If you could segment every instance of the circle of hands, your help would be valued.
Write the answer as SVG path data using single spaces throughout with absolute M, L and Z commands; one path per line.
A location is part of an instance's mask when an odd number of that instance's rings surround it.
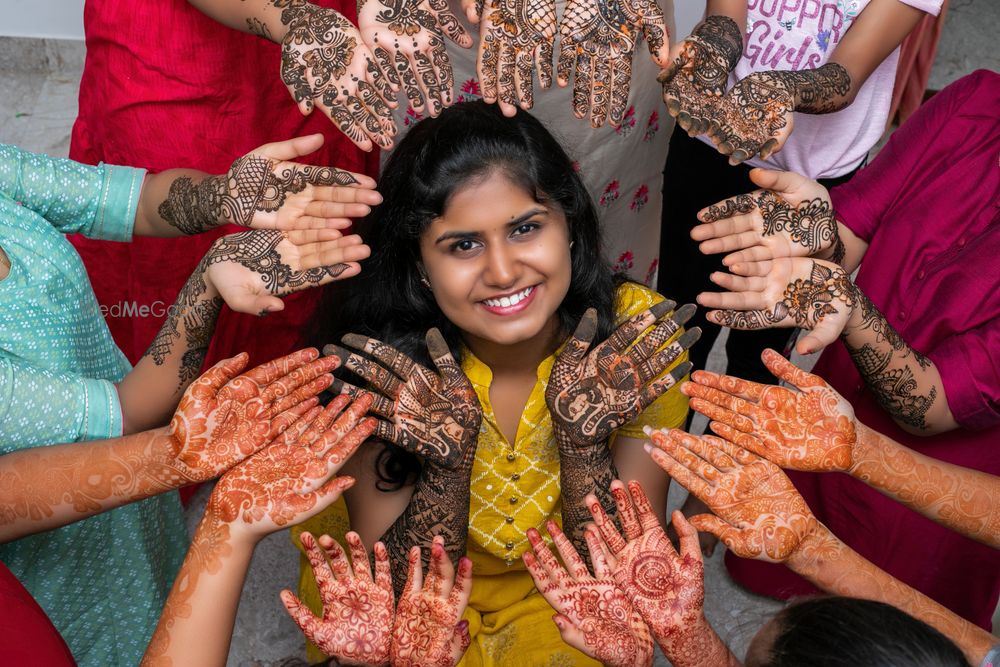
M 367 381 L 376 395 L 372 410 L 382 418 L 377 420 L 376 437 L 395 444 L 447 469 L 470 463 L 474 456 L 482 418 L 482 407 L 472 385 L 451 353 L 445 340 L 437 329 L 427 331 L 426 345 L 437 372 L 422 366 L 389 344 L 357 334 L 347 334 L 342 339 L 343 344 L 360 352 L 335 345 L 326 346 L 323 353 L 336 356 L 346 368 Z M 357 396 L 362 389 L 338 379 L 333 389 Z
M 627 321 L 616 329 L 608 339 L 590 350 L 597 328 L 596 310 L 589 308 L 556 360 L 546 385 L 545 397 L 556 431 L 578 447 L 603 443 L 614 430 L 630 422 L 650 404 L 679 381 L 691 368 L 689 361 L 679 364 L 667 374 L 661 376 L 670 365 L 700 337 L 700 328 L 694 327 L 666 346 L 662 347 L 695 312 L 695 306 L 688 304 L 674 311 L 675 302 L 663 301 Z
M 339 544 L 327 535 L 321 536 L 318 541 L 307 531 L 300 536 L 317 583 L 323 607 L 321 616 L 317 617 L 289 590 L 282 591 L 281 598 L 289 614 L 306 636 L 326 654 L 335 657 L 343 664 L 388 665 L 407 667 L 450 667 L 458 663 L 471 642 L 467 621 L 461 620 L 471 592 L 471 560 L 460 558 L 457 574 L 445 551 L 442 537 L 433 538 L 427 578 L 423 577 L 420 548 L 415 546 L 408 555 L 408 575 L 399 603 L 395 605 L 388 551 L 380 541 L 374 544 L 374 577 L 366 550 L 357 533 L 347 532 L 346 539 L 351 556 L 350 562 Z
M 287 31 L 282 41 L 281 78 L 304 115 L 318 107 L 359 148 L 370 151 L 374 145 L 388 149 L 397 130 L 391 110 L 397 106 L 396 95 L 402 89 L 415 112 L 427 111 L 434 117 L 454 101 L 454 76 L 444 41 L 445 36 L 460 47 L 471 48 L 474 40 L 444 0 L 363 0 L 359 3 L 357 28 L 335 10 L 319 7 L 304 0 L 274 0 Z M 565 87 L 574 78 L 573 110 L 579 119 L 590 115 L 592 127 L 621 124 L 627 108 L 633 51 L 639 38 L 646 39 L 652 59 L 662 67 L 669 63 L 669 39 L 662 10 L 654 0 L 570 0 L 558 25 L 561 43 L 558 70 L 558 84 Z M 536 67 L 542 89 L 551 86 L 556 20 L 555 0 L 462 0 L 468 21 L 481 24 L 477 71 L 484 99 L 488 102 L 500 101 L 504 113 L 512 116 L 518 106 L 528 110 L 534 105 L 533 82 Z
M 664 88 L 664 98 L 668 111 L 691 136 L 706 134 L 721 153 L 730 156 L 730 164 L 736 165 L 759 154 L 762 159 L 781 149 L 793 129 L 795 98 L 794 88 L 786 78 L 771 72 L 755 72 L 740 80 L 727 93 L 728 77 L 743 51 L 742 30 L 732 19 L 722 16 L 709 16 L 691 35 L 673 49 L 672 61 L 658 77 Z

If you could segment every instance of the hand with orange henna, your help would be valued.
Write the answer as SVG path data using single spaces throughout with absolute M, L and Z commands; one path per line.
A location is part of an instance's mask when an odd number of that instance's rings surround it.
M 384 418 L 377 421 L 376 437 L 395 444 L 449 469 L 454 469 L 474 456 L 482 415 L 482 408 L 472 386 L 437 329 L 430 329 L 426 337 L 427 348 L 438 372 L 423 367 L 392 346 L 377 340 L 354 334 L 344 335 L 343 344 L 366 353 L 371 359 L 336 345 L 325 346 L 324 352 L 339 358 L 348 369 L 370 382 L 380 394 L 375 397 L 373 410 Z M 355 396 L 361 389 L 338 380 L 333 389 Z
M 539 591 L 557 613 L 553 618 L 564 642 L 610 667 L 644 667 L 652 664 L 653 644 L 650 631 L 639 612 L 616 584 L 608 561 L 592 549 L 590 556 L 594 563 L 596 577 L 591 575 L 586 565 L 567 537 L 554 522 L 550 521 L 545 525 L 565 565 L 559 563 L 536 529 L 528 529 L 527 536 L 533 549 L 524 553 L 523 560 Z
M 316 349 L 308 348 L 264 364 L 239 375 L 246 365 L 248 357 L 245 353 L 218 363 L 191 384 L 184 393 L 170 423 L 169 436 L 176 460 L 173 470 L 189 483 L 199 482 L 214 478 L 258 451 L 282 432 L 307 409 L 316 404 L 314 397 L 331 385 L 332 379 L 330 372 L 340 364 L 335 357 L 320 357 Z
M 620 480 L 615 480 L 611 487 L 625 535 L 624 539 L 593 495 L 588 499 L 595 523 L 586 531 L 591 553 L 603 553 L 617 584 L 639 611 L 665 655 L 675 667 L 736 666 L 740 664 L 708 623 L 703 613 L 704 593 L 704 568 L 696 531 L 677 510 L 673 514 L 673 524 L 680 538 L 680 554 L 675 550 L 656 517 L 640 484 L 634 480 L 628 483 L 628 494 Z
M 801 370 L 774 350 L 765 350 L 761 358 L 770 371 L 779 379 L 791 384 L 795 389 L 760 384 L 725 375 L 698 370 L 680 389 L 691 398 L 690 407 L 704 414 L 712 420 L 710 427 L 720 436 L 785 468 L 814 472 L 849 472 L 853 465 L 858 426 L 852 406 L 821 378 Z
M 783 471 L 772 463 L 726 440 L 711 436 L 693 436 L 677 429 L 668 431 L 647 431 L 653 444 L 646 447 L 654 461 L 675 480 L 704 502 L 715 514 L 694 516 L 690 521 L 697 529 L 713 533 L 732 551 L 741 557 L 781 563 L 791 557 L 803 542 L 820 529 L 821 525 Z
M 769 371 L 794 389 L 751 382 L 732 377 L 699 371 L 680 389 L 691 398 L 691 407 L 712 419 L 710 426 L 717 434 L 785 468 L 815 472 L 840 471 L 851 475 L 931 519 L 980 542 L 1000 549 L 1000 477 L 950 464 L 916 452 L 857 421 L 852 406 L 820 377 L 800 370 L 773 350 L 765 350 L 761 356 Z
M 347 397 L 337 397 L 325 408 L 313 407 L 258 452 L 225 474 L 216 484 L 183 565 L 178 575 L 142 662 L 143 667 L 225 663 L 242 585 L 255 545 L 268 534 L 307 519 L 328 508 L 355 480 L 335 474 L 374 429 L 374 420 L 364 416 L 371 404 L 371 397 L 359 397 L 352 405 Z
M 381 541 L 374 544 L 375 575 L 373 579 L 367 552 L 358 534 L 352 531 L 345 536 L 352 556 L 350 564 L 340 545 L 327 535 L 320 536 L 319 544 L 310 532 L 302 532 L 300 539 L 310 563 L 319 591 L 323 606 L 323 615 L 319 619 L 289 590 L 282 590 L 281 598 L 289 614 L 305 635 L 327 655 L 336 658 L 341 665 L 389 665 L 394 617 L 394 598 L 388 553 Z
M 472 582 L 472 561 L 465 557 L 459 559 L 457 576 L 445 550 L 443 537 L 435 536 L 432 543 L 428 574 L 425 581 L 422 571 L 420 548 L 414 545 L 408 555 L 408 577 L 397 607 L 392 636 L 391 663 L 394 667 L 452 667 L 460 661 L 471 642 L 467 621 L 461 619 L 469 600 Z

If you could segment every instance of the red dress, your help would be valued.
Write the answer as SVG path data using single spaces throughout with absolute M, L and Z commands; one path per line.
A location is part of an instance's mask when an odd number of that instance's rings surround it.
M 44 665 L 48 667 L 74 667 L 76 663 L 68 647 L 46 614 L 23 586 L 4 564 L 0 561 L 0 665 Z
M 236 158 L 263 144 L 321 131 L 327 137 L 323 148 L 300 161 L 328 165 L 375 175 L 378 152 L 366 154 L 349 142 L 319 110 L 303 118 L 280 78 L 280 46 L 215 22 L 182 0 L 166 0 L 138 4 L 129 0 L 90 0 L 84 8 L 87 56 L 80 88 L 79 115 L 73 128 L 70 158 L 93 165 L 102 162 L 139 167 L 155 172 L 177 167 L 195 168 L 211 173 L 224 173 Z M 134 364 L 142 356 L 162 324 L 168 307 L 215 237 L 240 230 L 232 226 L 212 233 L 176 239 L 135 238 L 131 245 L 77 238 L 72 239 L 83 260 L 99 302 L 109 307 L 108 324 L 117 344 Z M 285 297 L 285 310 L 263 319 L 222 310 L 205 364 L 246 351 L 252 366 L 288 352 L 298 345 L 303 327 L 311 315 L 319 293 L 314 289 Z M 317 4 L 333 7 L 355 21 L 354 1 L 314 0 Z M 120 312 L 131 305 L 149 305 L 156 316 L 134 318 Z
M 814 370 L 853 404 L 859 421 L 928 456 L 1000 476 L 1000 163 L 1000 74 L 981 70 L 946 87 L 902 125 L 872 163 L 831 193 L 838 218 L 869 245 L 855 282 L 913 348 L 929 356 L 940 373 L 948 405 L 960 428 L 929 437 L 914 436 L 897 427 L 867 388 L 840 340 L 826 349 Z M 845 474 L 788 473 L 818 518 L 842 540 L 874 564 L 988 631 L 1000 592 L 1000 551 L 962 536 L 922 516 Z M 784 598 L 815 593 L 816 589 L 783 566 L 739 559 L 727 552 L 726 563 L 734 579 L 755 592 Z

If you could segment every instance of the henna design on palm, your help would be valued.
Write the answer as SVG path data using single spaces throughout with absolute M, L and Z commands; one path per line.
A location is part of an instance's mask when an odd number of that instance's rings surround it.
M 377 75 L 379 70 L 368 47 L 363 43 L 357 29 L 338 12 L 297 0 L 271 0 L 276 7 L 282 9 L 281 22 L 289 28 L 282 41 L 281 77 L 303 112 L 308 114 L 318 103 L 327 116 L 356 144 L 363 149 L 369 149 L 372 141 L 384 149 L 390 147 L 396 130 L 387 101 L 394 98 L 392 87 L 387 80 Z
M 586 564 L 563 532 L 550 520 L 547 529 L 565 565 L 560 564 L 534 528 L 526 533 L 533 550 L 524 552 L 523 560 L 538 590 L 557 613 L 554 619 L 565 642 L 606 665 L 616 667 L 638 667 L 651 665 L 653 644 L 649 629 L 638 611 L 615 582 L 607 563 L 594 552 L 590 554 L 595 564 L 595 576 L 590 575 Z
M 743 50 L 743 35 L 738 25 L 729 16 L 711 15 L 698 25 L 684 42 L 677 57 L 657 78 L 663 84 L 664 98 L 669 113 L 677 118 L 679 126 L 693 136 L 707 132 L 717 118 L 721 100 L 726 91 L 729 74 L 738 62 Z
M 207 266 L 227 262 L 233 262 L 259 275 L 265 288 L 276 296 L 288 294 L 307 286 L 315 286 L 335 278 L 345 271 L 348 265 L 344 263 L 301 270 L 295 270 L 283 260 L 279 245 L 286 241 L 285 234 L 276 230 L 252 230 L 222 237 L 214 245 L 206 256 Z
M 391 651 L 391 664 L 395 667 L 452 667 L 460 661 L 471 641 L 468 629 L 468 622 L 461 619 L 468 602 L 472 583 L 472 563 L 467 557 L 460 558 L 456 575 L 445 551 L 442 538 L 436 536 L 433 541 L 427 578 L 423 578 L 419 545 L 410 549 L 408 556 L 408 577 L 396 610 Z
M 376 436 L 451 469 L 461 467 L 473 458 L 482 418 L 482 408 L 471 384 L 452 355 L 439 331 L 431 328 L 426 337 L 428 350 L 438 372 L 424 368 L 390 345 L 377 340 L 353 334 L 345 335 L 342 340 L 345 345 L 370 355 L 370 359 L 335 345 L 326 347 L 325 352 L 338 356 L 348 369 L 370 382 L 381 395 L 374 405 L 375 411 L 384 418 L 378 421 Z M 360 390 L 339 380 L 335 389 L 353 394 Z
M 620 481 L 616 480 L 611 487 L 620 521 L 624 531 L 624 538 L 595 498 L 590 499 L 590 507 L 595 525 L 588 528 L 587 537 L 588 547 L 592 553 L 603 553 L 616 583 L 638 610 L 671 663 L 677 667 L 699 667 L 706 664 L 718 665 L 739 664 L 708 624 L 703 615 L 704 595 L 704 569 L 696 532 L 678 511 L 674 516 L 674 524 L 680 536 L 680 554 L 675 550 L 656 517 L 641 486 L 635 481 L 628 482 L 628 494 Z
M 569 0 L 559 26 L 560 40 L 560 53 L 557 66 L 557 75 L 561 85 L 566 85 L 575 71 L 573 94 L 573 107 L 575 115 L 580 119 L 590 114 L 592 127 L 600 127 L 607 121 L 617 128 L 624 117 L 628 103 L 633 51 L 640 33 L 645 37 L 653 59 L 659 61 L 668 39 L 662 11 L 654 0 Z
M 676 305 L 670 301 L 664 301 L 641 313 L 620 326 L 607 340 L 589 351 L 596 329 L 596 313 L 592 308 L 586 312 L 576 330 L 556 360 L 547 383 L 545 396 L 555 427 L 577 446 L 588 447 L 605 441 L 614 430 L 628 423 L 690 370 L 690 363 L 681 364 L 663 377 L 658 376 L 700 337 L 700 328 L 691 329 L 664 349 L 659 349 L 694 313 L 695 307 L 689 304 L 679 309 L 670 317 L 657 322 Z
M 724 439 L 711 436 L 693 436 L 673 428 L 670 432 L 651 431 L 651 440 L 655 448 L 649 449 L 653 460 L 675 480 L 704 502 L 715 515 L 699 515 L 691 519 L 691 524 L 720 538 L 727 547 L 740 557 L 782 562 L 791 557 L 802 543 L 822 527 L 783 471 L 774 464 Z
M 303 532 L 300 537 L 316 581 L 323 607 L 322 616 L 318 617 L 290 591 L 283 590 L 280 597 L 289 614 L 307 638 L 325 653 L 343 663 L 381 666 L 389 663 L 395 612 L 394 599 L 388 554 L 383 544 L 377 541 L 374 547 L 375 576 L 371 571 L 367 553 L 357 533 L 349 532 L 346 537 L 351 554 L 350 563 L 340 545 L 328 536 L 319 537 L 319 545 L 311 533 Z
M 730 156 L 732 163 L 740 163 L 756 155 L 765 158 L 780 148 L 791 131 L 792 111 L 814 114 L 832 113 L 847 105 L 846 96 L 851 88 L 851 78 L 845 69 L 837 63 L 828 63 L 814 70 L 754 72 L 735 84 L 722 100 L 716 121 L 710 129 L 710 135 L 722 153 Z
M 556 24 L 555 0 L 491 0 L 485 7 L 481 27 L 482 34 L 477 66 L 483 97 L 488 102 L 499 101 L 529 110 L 533 105 L 533 80 L 536 57 L 539 81 L 543 90 L 551 85 L 553 65 L 553 52 Z

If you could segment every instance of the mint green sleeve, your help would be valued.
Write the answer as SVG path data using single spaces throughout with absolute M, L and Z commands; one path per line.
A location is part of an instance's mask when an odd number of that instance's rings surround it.
M 0 453 L 7 453 L 21 448 L 86 440 L 112 438 L 122 436 L 122 412 L 116 386 L 110 381 L 48 371 L 24 364 L 14 359 L 0 357 Z
M 0 144 L 0 192 L 44 218 L 64 234 L 80 233 L 90 238 L 117 241 L 131 241 L 145 170 L 101 164 L 95 167 L 68 160 L 27 152 L 10 145 Z

